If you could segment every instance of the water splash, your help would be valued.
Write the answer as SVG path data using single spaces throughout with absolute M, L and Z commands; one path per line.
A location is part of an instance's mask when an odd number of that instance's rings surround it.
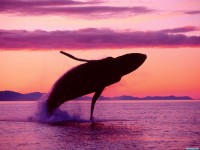
M 82 119 L 81 120 L 80 114 L 77 113 L 71 114 L 67 111 L 65 109 L 65 111 L 58 108 L 52 115 L 49 115 L 47 111 L 47 101 L 49 94 L 48 92 L 47 94 L 45 94 L 38 100 L 37 104 L 37 108 L 36 112 L 35 117 L 31 118 L 35 121 L 40 122 L 50 123 L 55 122 L 66 122 L 70 121 L 81 122 L 87 121 Z

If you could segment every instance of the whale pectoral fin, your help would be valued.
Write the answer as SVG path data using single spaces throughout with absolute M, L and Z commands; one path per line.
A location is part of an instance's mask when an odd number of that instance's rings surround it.
M 97 91 L 95 93 L 92 99 L 91 110 L 90 120 L 94 119 L 93 118 L 93 114 L 94 108 L 96 101 L 99 97 L 104 89 L 104 88 L 105 87 L 101 88 Z

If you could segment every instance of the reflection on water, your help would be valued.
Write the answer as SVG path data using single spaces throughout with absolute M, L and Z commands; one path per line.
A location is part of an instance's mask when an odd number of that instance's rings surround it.
M 186 101 L 172 102 L 174 101 L 141 102 L 123 101 L 113 103 L 101 101 L 97 105 L 94 115 L 96 121 L 92 123 L 88 121 L 89 119 L 89 111 L 90 103 L 86 102 L 73 102 L 67 103 L 60 108 L 67 111 L 72 115 L 77 114 L 82 119 L 75 121 L 40 123 L 28 120 L 29 117 L 34 115 L 36 104 L 33 102 L 10 102 L 0 103 L 0 149 L 18 149 L 22 150 L 29 149 L 50 149 L 54 150 L 61 149 L 142 149 L 185 149 L 188 147 L 200 147 L 200 101 L 196 101 L 190 102 Z
M 113 149 L 120 148 L 118 149 L 125 148 L 131 148 L 137 145 L 138 147 L 140 143 L 137 143 L 139 138 L 141 137 L 142 131 L 136 127 L 135 130 L 127 128 L 122 124 L 124 123 L 116 122 L 111 123 L 113 122 L 105 123 L 84 123 L 80 124 L 72 123 L 56 124 L 56 126 L 62 126 L 60 127 L 64 130 L 60 130 L 60 135 L 63 135 L 63 131 L 65 136 L 66 137 L 59 136 L 58 141 L 62 140 L 63 141 L 68 142 L 64 144 L 71 145 L 68 147 L 80 148 L 84 146 L 84 148 L 94 148 L 101 149 L 105 148 L 109 149 Z M 73 143 L 68 141 L 72 141 L 73 139 Z

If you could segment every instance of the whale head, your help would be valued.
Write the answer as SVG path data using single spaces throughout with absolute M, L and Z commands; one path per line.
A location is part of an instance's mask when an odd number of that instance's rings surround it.
M 115 58 L 115 66 L 117 67 L 118 73 L 122 76 L 130 73 L 138 68 L 143 64 L 147 57 L 145 54 L 137 53 L 128 53 L 130 54 L 126 54 Z

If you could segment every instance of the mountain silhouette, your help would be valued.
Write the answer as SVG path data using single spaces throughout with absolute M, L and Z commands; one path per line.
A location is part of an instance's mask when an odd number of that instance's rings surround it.
M 10 91 L 0 91 L 0 101 L 35 101 L 39 99 L 44 93 L 36 92 L 35 92 L 24 94 L 18 92 Z M 174 95 L 168 96 L 151 96 L 141 97 L 137 97 L 126 95 L 121 95 L 123 96 L 108 97 L 104 96 L 100 96 L 99 99 L 100 100 L 192 100 L 192 98 L 188 96 L 172 96 Z M 90 100 L 93 98 L 89 96 L 84 96 L 76 99 L 77 100 Z
M 111 97 L 107 97 L 101 96 L 100 95 L 99 100 L 192 100 L 192 98 L 188 96 L 172 96 L 174 95 L 168 96 L 152 96 L 140 97 L 136 97 L 127 95 L 123 95 L 121 96 Z M 85 100 L 89 99 L 88 100 L 92 98 L 93 97 L 84 96 L 80 98 L 77 99 L 81 100 Z
M 29 101 L 33 100 L 36 100 L 40 98 L 43 94 L 44 93 L 36 92 L 24 94 L 12 91 L 0 91 L 0 100 L 7 101 L 17 101 L 28 100 L 26 101 L 31 100 Z

